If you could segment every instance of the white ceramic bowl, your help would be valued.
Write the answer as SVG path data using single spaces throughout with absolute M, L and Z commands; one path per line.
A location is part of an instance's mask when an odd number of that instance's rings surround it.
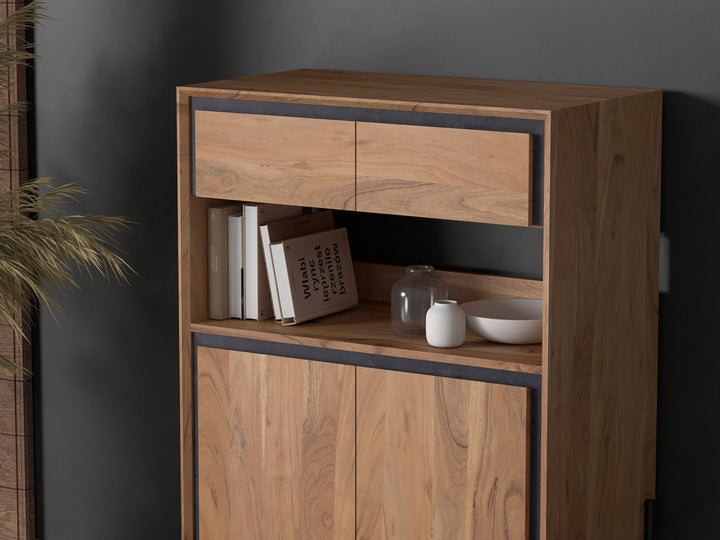
M 525 344 L 540 343 L 542 339 L 542 300 L 522 298 L 504 298 L 473 301 L 462 304 L 461 308 L 465 311 L 468 328 L 477 335 L 485 339 L 496 342 L 510 344 Z

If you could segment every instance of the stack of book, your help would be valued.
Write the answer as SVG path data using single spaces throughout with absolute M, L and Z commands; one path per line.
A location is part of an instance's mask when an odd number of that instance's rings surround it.
M 211 319 L 235 318 L 261 320 L 273 318 L 284 325 L 291 325 L 357 306 L 358 298 L 346 228 L 335 229 L 331 210 L 314 212 L 299 207 L 270 204 L 228 204 L 208 208 L 208 314 Z

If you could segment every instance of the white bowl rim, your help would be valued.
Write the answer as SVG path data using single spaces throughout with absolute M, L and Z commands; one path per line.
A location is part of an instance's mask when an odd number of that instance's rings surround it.
M 460 306 L 465 312 L 467 317 L 473 317 L 490 320 L 499 321 L 519 322 L 528 321 L 542 321 L 542 300 L 534 298 L 489 298 L 465 302 Z M 473 313 L 468 313 L 468 310 L 477 306 L 488 305 L 492 304 L 507 305 L 517 304 L 522 305 L 531 306 L 530 310 L 540 310 L 539 317 L 535 316 L 521 316 L 513 318 L 503 317 L 495 317 L 490 315 L 486 315 Z

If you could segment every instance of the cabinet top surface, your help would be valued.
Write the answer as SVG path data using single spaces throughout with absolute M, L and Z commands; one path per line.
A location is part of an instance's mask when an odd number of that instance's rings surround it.
M 392 107 L 394 103 L 439 104 L 543 113 L 596 102 L 629 97 L 659 90 L 561 84 L 537 82 L 504 81 L 464 78 L 304 69 L 182 86 L 180 91 L 199 96 L 238 99 L 264 99 L 282 101 L 314 102 L 349 106 L 374 103 Z

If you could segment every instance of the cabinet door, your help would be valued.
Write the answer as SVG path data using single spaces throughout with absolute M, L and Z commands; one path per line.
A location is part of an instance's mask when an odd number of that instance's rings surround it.
M 357 367 L 357 538 L 520 539 L 528 535 L 529 389 L 478 382 Z
M 530 134 L 421 126 L 362 123 L 357 124 L 357 211 L 528 226 L 531 222 L 532 176 L 532 147 Z
M 355 210 L 355 122 L 345 121 L 209 111 L 196 111 L 194 118 L 195 191 L 198 196 L 229 199 L 339 209 Z
M 200 539 L 279 538 L 345 539 L 354 537 L 355 479 L 354 451 L 355 437 L 355 367 L 349 366 L 198 347 L 197 417 L 199 532 Z

